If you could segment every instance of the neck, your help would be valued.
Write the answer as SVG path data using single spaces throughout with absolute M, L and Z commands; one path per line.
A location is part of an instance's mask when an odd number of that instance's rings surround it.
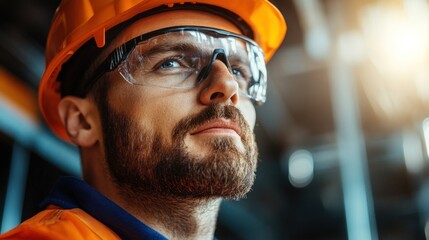
M 127 202 L 119 200 L 119 204 L 144 223 L 161 233 L 169 239 L 213 239 L 219 207 L 221 199 L 199 199 L 159 196 L 153 196 L 147 197 L 145 196 L 131 202 L 127 198 Z

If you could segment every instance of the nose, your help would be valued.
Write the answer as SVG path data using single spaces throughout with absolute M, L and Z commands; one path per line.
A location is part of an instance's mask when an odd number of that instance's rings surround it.
M 203 87 L 200 94 L 200 101 L 205 105 L 216 103 L 227 103 L 231 105 L 237 105 L 239 98 L 239 87 L 237 82 L 234 78 L 232 74 L 229 70 L 225 63 L 219 60 L 215 60 L 212 65 L 209 73 L 204 81 Z

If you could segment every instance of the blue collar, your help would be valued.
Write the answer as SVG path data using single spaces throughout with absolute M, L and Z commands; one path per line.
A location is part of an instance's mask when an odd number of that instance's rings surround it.
M 55 186 L 47 199 L 41 204 L 45 208 L 49 205 L 55 205 L 65 209 L 80 208 L 104 224 L 115 232 L 122 239 L 143 239 L 166 240 L 165 237 L 153 229 L 143 223 L 120 207 L 100 193 L 94 188 L 83 181 L 73 177 L 62 177 Z

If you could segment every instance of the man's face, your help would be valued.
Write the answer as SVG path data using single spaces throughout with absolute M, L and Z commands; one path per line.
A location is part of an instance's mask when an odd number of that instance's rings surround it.
M 252 130 L 255 123 L 255 111 L 250 99 L 239 96 L 237 84 L 222 61 L 216 61 L 208 77 L 202 83 L 191 89 L 176 89 L 130 85 L 115 71 L 109 74 L 109 81 L 103 91 L 99 105 L 102 123 L 104 150 L 110 174 L 113 180 L 124 193 L 137 197 L 141 194 L 153 194 L 196 198 L 209 197 L 239 198 L 248 192 L 253 183 L 257 161 L 257 150 Z M 138 28 L 138 24 L 132 27 Z

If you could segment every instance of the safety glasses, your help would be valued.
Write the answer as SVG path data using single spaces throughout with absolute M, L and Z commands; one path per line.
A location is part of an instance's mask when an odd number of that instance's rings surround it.
M 117 70 L 127 82 L 136 85 L 166 88 L 189 89 L 195 87 L 206 79 L 212 70 L 213 64 L 218 61 L 223 63 L 238 84 L 241 95 L 249 97 L 255 104 L 260 105 L 266 101 L 267 72 L 262 49 L 253 41 L 240 35 L 221 30 L 203 27 L 171 27 L 147 33 L 132 39 L 115 49 L 97 69 L 87 83 L 86 92 L 106 72 Z

